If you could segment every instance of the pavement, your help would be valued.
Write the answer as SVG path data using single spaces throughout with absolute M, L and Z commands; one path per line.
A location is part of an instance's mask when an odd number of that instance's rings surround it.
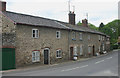
M 51 65 L 37 66 L 32 65 L 34 66 L 32 66 L 24 67 L 12 70 L 5 71 L 4 70 L 2 75 L 5 76 L 118 76 L 118 53 L 120 53 L 120 50 L 115 50 L 113 51 L 108 53 L 104 55 L 96 56 L 98 57 L 86 58 L 80 59 L 76 61 L 71 61 L 55 64 Z

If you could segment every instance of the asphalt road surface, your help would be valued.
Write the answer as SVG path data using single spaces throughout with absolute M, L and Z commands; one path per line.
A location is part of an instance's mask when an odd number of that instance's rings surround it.
M 83 62 L 79 61 L 69 63 L 56 65 L 54 66 L 50 66 L 42 68 L 34 69 L 25 71 L 21 70 L 22 71 L 14 72 L 4 73 L 3 76 L 118 76 L 118 53 L 120 53 L 120 50 L 114 50 L 114 51 L 105 55 L 94 58 L 92 58 L 88 60 L 82 61 Z

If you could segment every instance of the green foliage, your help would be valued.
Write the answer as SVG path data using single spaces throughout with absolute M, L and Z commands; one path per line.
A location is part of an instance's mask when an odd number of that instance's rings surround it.
M 99 31 L 100 31 L 110 36 L 111 39 L 110 40 L 112 45 L 114 45 L 116 42 L 117 44 L 118 36 L 120 32 L 118 29 L 119 27 L 120 29 L 120 23 L 119 25 L 120 21 L 120 20 L 113 20 L 115 21 L 110 22 L 103 27 L 101 27 L 103 28 L 99 27 Z
M 88 24 L 91 29 L 98 30 L 98 29 L 99 28 L 94 25 L 90 23 Z M 80 21 L 76 24 L 79 26 L 82 26 L 82 23 Z
M 79 26 L 83 25 L 82 24 L 80 21 L 76 24 Z
M 91 29 L 98 30 L 98 26 L 97 28 L 95 25 L 88 23 L 90 24 L 88 24 Z

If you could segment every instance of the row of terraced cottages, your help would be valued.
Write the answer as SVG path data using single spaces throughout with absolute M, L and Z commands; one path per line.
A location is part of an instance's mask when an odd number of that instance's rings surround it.
M 99 53 L 105 51 L 109 51 L 110 45 L 109 38 L 110 37 L 100 32 L 93 30 L 89 28 L 88 23 L 86 19 L 82 21 L 82 26 L 79 26 L 75 25 L 75 14 L 74 12 L 70 12 L 69 15 L 69 23 L 59 21 L 45 18 L 23 14 L 7 11 L 6 10 L 6 2 L 0 2 L 1 5 L 2 3 L 2 7 L 0 13 L 1 26 L 0 26 L 2 29 L 2 51 L 6 51 L 1 53 L 5 54 L 4 55 L 4 57 L 6 57 L 5 52 L 9 52 L 11 48 L 12 49 L 14 53 L 7 57 L 14 57 L 15 58 L 13 62 L 13 58 L 11 60 L 13 64 L 12 64 L 14 68 L 21 66 L 35 64 L 51 64 L 58 63 L 72 59 L 74 55 L 77 55 L 79 59 L 85 57 L 90 57 L 96 55 L 96 53 Z M 4 58 L 3 60 L 3 64 L 7 64 Z M 9 66 L 4 67 L 9 69 L 10 66 Z

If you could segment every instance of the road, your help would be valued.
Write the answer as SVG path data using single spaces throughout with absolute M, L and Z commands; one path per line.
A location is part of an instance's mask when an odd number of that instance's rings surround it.
M 52 66 L 48 67 L 50 66 L 41 69 L 41 68 L 31 70 L 27 71 L 22 71 L 22 70 L 18 72 L 16 72 L 4 73 L 3 76 L 118 76 L 118 54 L 120 51 L 120 50 L 114 50 L 114 51 L 105 55 L 94 58 L 92 58 L 88 60 L 82 61 L 78 61 L 64 64 L 54 65 L 56 66 Z

